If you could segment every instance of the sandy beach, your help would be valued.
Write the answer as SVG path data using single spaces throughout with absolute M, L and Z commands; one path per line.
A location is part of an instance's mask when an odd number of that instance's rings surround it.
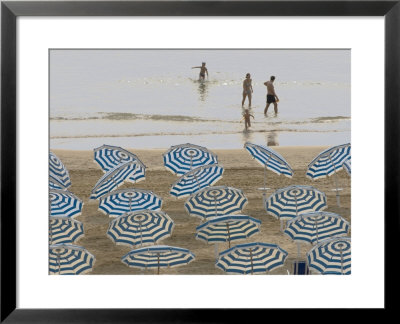
M 109 223 L 112 219 L 98 210 L 98 200 L 89 200 L 91 190 L 103 173 L 99 166 L 93 160 L 93 151 L 54 150 L 50 150 L 59 157 L 69 171 L 72 184 L 69 190 L 83 200 L 84 204 L 81 215 L 75 218 L 83 223 L 85 235 L 76 244 L 84 247 L 97 258 L 91 275 L 155 274 L 157 270 L 142 270 L 128 267 L 121 262 L 121 257 L 130 251 L 129 247 L 114 244 L 106 235 Z M 187 265 L 169 269 L 161 269 L 160 274 L 165 275 L 185 274 L 190 275 L 224 275 L 225 273 L 215 267 L 215 250 L 213 245 L 195 239 L 196 227 L 201 223 L 200 218 L 189 216 L 184 208 L 184 203 L 187 198 L 177 199 L 169 194 L 170 186 L 179 178 L 164 168 L 162 155 L 166 150 L 129 150 L 137 155 L 146 166 L 146 179 L 136 184 L 126 183 L 121 188 L 137 188 L 151 190 L 163 199 L 162 210 L 173 219 L 175 226 L 171 237 L 162 240 L 158 244 L 175 246 L 188 249 L 194 253 L 196 257 L 194 261 Z M 223 178 L 214 185 L 224 185 L 242 189 L 249 201 L 242 213 L 258 219 L 262 222 L 259 233 L 246 240 L 232 242 L 232 246 L 237 244 L 251 242 L 261 242 L 277 244 L 289 253 L 284 266 L 267 274 L 270 275 L 286 275 L 288 270 L 292 273 L 292 263 L 297 257 L 297 245 L 281 232 L 279 220 L 267 214 L 263 206 L 262 193 L 258 188 L 263 186 L 263 167 L 256 162 L 244 148 L 240 150 L 211 150 L 218 155 L 218 161 L 224 168 Z M 335 186 L 333 177 L 312 181 L 305 177 L 307 165 L 319 153 L 328 147 L 322 146 L 297 146 L 293 147 L 273 147 L 273 149 L 282 155 L 293 168 L 294 178 L 289 178 L 267 171 L 267 186 L 273 189 L 267 193 L 271 194 L 273 190 L 291 185 L 310 185 L 324 192 L 327 196 L 328 208 L 324 210 L 342 215 L 351 225 L 351 179 L 344 170 L 338 173 L 341 190 L 341 207 L 336 206 L 336 194 L 332 190 Z M 301 249 L 302 259 L 312 245 L 302 244 Z M 228 243 L 222 243 L 218 245 L 220 252 L 228 248 Z

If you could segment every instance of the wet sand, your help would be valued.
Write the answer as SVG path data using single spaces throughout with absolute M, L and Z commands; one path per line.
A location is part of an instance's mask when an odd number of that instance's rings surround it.
M 84 247 L 97 258 L 91 275 L 100 274 L 120 275 L 125 274 L 156 274 L 156 270 L 143 270 L 130 268 L 121 262 L 121 257 L 130 251 L 130 247 L 117 245 L 106 236 L 109 223 L 112 219 L 98 210 L 98 200 L 90 200 L 89 197 L 92 189 L 98 180 L 104 173 L 93 160 L 93 151 L 52 150 L 62 161 L 70 173 L 72 186 L 68 189 L 84 201 L 82 214 L 75 219 L 83 223 L 85 234 L 76 244 Z M 190 274 L 197 275 L 225 275 L 223 271 L 215 267 L 215 244 L 209 244 L 195 239 L 196 228 L 201 222 L 200 218 L 189 216 L 184 208 L 184 203 L 187 198 L 177 199 L 169 194 L 170 187 L 179 178 L 164 168 L 162 154 L 167 150 L 129 150 L 137 155 L 146 166 L 146 179 L 136 184 L 127 183 L 119 188 L 137 188 L 151 190 L 163 199 L 162 210 L 172 218 L 175 225 L 172 236 L 159 242 L 160 245 L 167 245 L 185 248 L 193 252 L 196 257 L 190 264 L 174 268 L 159 270 L 162 275 Z M 249 242 L 261 242 L 277 244 L 289 253 L 285 265 L 268 273 L 270 275 L 286 275 L 287 271 L 292 272 L 292 263 L 297 257 L 297 245 L 280 231 L 280 221 L 267 214 L 263 206 L 262 193 L 258 188 L 263 186 L 264 171 L 262 166 L 255 161 L 246 150 L 211 150 L 218 155 L 218 161 L 224 168 L 223 178 L 217 182 L 215 186 L 224 185 L 241 189 L 249 200 L 242 213 L 258 219 L 262 222 L 259 233 L 245 240 L 231 242 L 231 246 Z M 332 190 L 335 186 L 333 177 L 311 181 L 305 175 L 308 164 L 314 157 L 328 147 L 322 146 L 297 146 L 295 147 L 272 147 L 286 159 L 293 169 L 295 175 L 291 179 L 267 170 L 267 186 L 273 189 L 268 192 L 269 195 L 276 189 L 292 185 L 310 185 L 326 193 L 328 205 L 326 211 L 339 214 L 351 223 L 351 179 L 345 171 L 338 172 L 341 194 L 341 207 L 336 206 L 336 194 Z M 301 255 L 303 260 L 311 245 L 301 244 Z M 220 243 L 218 247 L 220 252 L 228 248 L 228 243 Z

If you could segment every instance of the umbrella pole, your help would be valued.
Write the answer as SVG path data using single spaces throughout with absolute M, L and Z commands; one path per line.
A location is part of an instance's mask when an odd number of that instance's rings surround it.
M 253 259 L 252 254 L 252 250 L 250 247 L 250 252 L 251 266 L 251 273 L 253 276 Z
M 215 243 L 214 247 L 215 247 L 214 251 L 215 249 L 215 258 L 217 259 L 219 255 L 218 243 Z
M 140 242 L 142 248 L 142 232 L 141 221 L 139 221 L 140 233 Z
M 228 237 L 229 249 L 231 247 L 230 244 L 230 234 L 229 223 L 227 223 L 227 227 Z
M 266 164 L 264 164 L 264 191 L 266 188 Z
M 160 254 L 159 253 L 157 254 L 158 260 L 158 268 L 157 273 L 159 276 L 160 272 Z
M 60 276 L 60 257 L 58 252 L 57 255 L 57 259 L 58 269 L 58 273 Z
M 298 255 L 298 259 L 300 259 L 301 249 L 300 244 L 301 243 L 297 242 L 297 247 Z
M 342 244 L 339 244 L 340 249 L 341 263 L 341 273 L 343 276 L 343 257 Z
M 340 202 L 339 187 L 338 178 L 336 170 L 336 167 L 332 160 L 330 155 L 329 154 L 329 159 L 332 164 L 334 168 L 334 172 L 335 176 L 334 175 L 336 190 L 336 198 L 338 207 L 340 207 Z

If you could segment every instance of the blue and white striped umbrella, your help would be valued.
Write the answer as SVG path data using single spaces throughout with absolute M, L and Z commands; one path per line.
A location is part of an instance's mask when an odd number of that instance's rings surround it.
M 127 212 L 131 212 L 146 209 L 158 211 L 161 210 L 162 203 L 162 199 L 151 191 L 149 190 L 137 189 L 133 189 L 121 189 L 113 191 L 105 195 L 100 199 L 99 204 L 99 210 L 111 217 L 116 217 L 121 215 Z
M 91 194 L 90 199 L 97 199 L 117 188 L 122 185 L 124 181 L 133 182 L 130 179 L 131 175 L 136 172 L 137 165 L 137 161 L 130 161 L 121 164 L 114 168 L 110 170 L 105 174 L 101 177 L 92 190 Z
M 49 189 L 67 190 L 65 189 L 67 189 L 61 181 L 57 178 L 51 175 L 49 177 Z
M 345 170 L 348 174 L 350 177 L 351 175 L 351 156 L 350 156 L 343 162 L 343 166 Z
M 50 216 L 75 217 L 80 215 L 82 210 L 83 203 L 80 199 L 70 192 L 65 190 L 60 190 L 54 189 L 49 191 Z
M 244 147 L 258 163 L 264 166 L 264 189 L 266 189 L 266 170 L 268 169 L 273 172 L 279 175 L 283 174 L 287 177 L 291 178 L 294 173 L 291 167 L 287 162 L 281 155 L 270 148 L 266 146 L 262 145 L 258 145 L 246 142 Z
M 312 180 L 314 180 L 327 177 L 332 175 L 339 171 L 343 169 L 343 163 L 351 154 L 351 143 L 340 145 L 329 148 L 321 152 L 318 156 L 314 158 L 308 166 L 306 173 L 306 177 Z
M 201 146 L 196 145 L 187 143 L 188 144 L 184 144 L 173 146 L 165 153 L 163 154 L 164 164 L 167 169 L 174 174 L 178 175 L 182 175 L 198 167 L 211 164 L 218 164 L 217 156 L 206 148 Z
M 49 172 L 50 176 L 56 177 L 63 185 L 67 189 L 71 184 L 69 173 L 67 169 L 62 162 L 55 154 L 50 151 L 49 154 Z
M 70 218 L 62 217 L 50 217 L 50 221 L 49 228 L 50 226 L 49 235 L 50 244 L 56 244 L 67 243 L 71 244 L 74 243 L 84 236 L 83 224 L 80 222 Z
M 170 194 L 178 198 L 186 197 L 208 186 L 211 186 L 221 179 L 224 170 L 223 167 L 217 164 L 212 164 L 210 165 L 202 166 L 192 170 L 187 173 L 178 179 L 171 187 Z
M 245 274 L 264 273 L 271 271 L 284 265 L 288 253 L 277 245 L 276 244 L 262 243 L 256 242 L 258 243 L 248 243 L 235 246 L 220 253 L 217 261 L 216 262 L 216 267 L 228 273 Z
M 243 210 L 248 201 L 242 190 L 225 186 L 215 186 L 213 187 L 207 187 L 191 195 L 185 203 L 184 206 L 189 215 L 200 217 L 206 219 L 212 217 L 225 215 L 239 213 Z
M 309 268 L 321 274 L 347 275 L 351 274 L 351 238 L 347 237 L 341 237 L 337 238 L 333 238 L 322 241 L 311 249 L 307 254 L 307 261 Z
M 118 166 L 123 163 L 131 161 L 136 161 L 137 163 L 135 172 L 131 174 L 129 178 L 131 182 L 136 183 L 140 181 L 145 179 L 145 171 L 146 167 L 140 159 L 134 154 L 120 147 L 116 146 L 106 145 L 102 146 L 94 149 L 94 160 L 102 169 L 105 173 Z
M 118 245 L 127 245 L 133 247 L 137 244 L 141 246 L 151 244 L 156 244 L 161 240 L 170 236 L 174 227 L 174 223 L 170 217 L 165 213 L 161 211 L 144 210 L 140 211 L 134 212 L 129 212 L 118 217 L 112 221 L 111 221 L 107 232 L 107 236 Z
M 152 246 L 136 249 L 131 251 L 121 258 L 122 262 L 130 267 L 133 267 L 143 269 L 157 269 L 157 273 L 159 274 L 160 268 L 170 268 L 189 264 L 189 263 L 195 259 L 195 255 L 189 250 L 183 248 L 163 245 L 159 245 L 157 246 Z
M 339 236 L 347 236 L 350 228 L 349 222 L 342 217 L 336 214 L 328 212 L 319 211 L 317 212 L 313 212 L 301 214 L 288 222 L 284 233 L 296 242 L 304 242 L 314 244 L 329 238 Z
M 326 194 L 311 186 L 293 185 L 277 190 L 272 194 L 271 194 L 265 202 L 265 206 L 267 213 L 281 220 L 289 220 L 294 218 L 303 213 L 324 210 L 327 206 Z
M 228 242 L 230 248 L 230 242 L 233 241 L 246 239 L 258 233 L 260 230 L 261 221 L 252 217 L 245 215 L 229 215 L 217 217 L 202 224 L 196 228 L 196 239 L 198 239 L 209 243 Z
M 54 275 L 75 275 L 84 274 L 91 271 L 95 262 L 95 257 L 83 247 L 70 244 L 55 244 L 49 246 L 49 274 Z
M 340 208 L 340 198 L 339 191 L 341 190 L 339 187 L 339 182 L 337 172 L 343 169 L 343 162 L 351 156 L 351 143 L 341 145 L 335 146 L 325 150 L 312 160 L 307 169 L 306 173 L 306 177 L 312 180 L 315 180 L 329 176 L 334 175 L 336 190 L 337 204 Z

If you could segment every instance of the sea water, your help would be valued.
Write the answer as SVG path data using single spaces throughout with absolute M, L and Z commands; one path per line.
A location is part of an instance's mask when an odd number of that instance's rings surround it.
M 49 114 L 50 132 L 50 148 L 64 149 L 89 150 L 104 144 L 115 145 L 131 149 L 164 148 L 183 143 L 192 143 L 212 149 L 241 148 L 246 141 L 272 146 L 313 145 L 336 145 L 351 142 L 351 107 L 350 50 L 265 50 L 260 49 L 246 50 L 208 49 L 174 50 L 158 49 L 86 50 L 50 50 L 50 80 L 49 84 L 50 100 Z M 250 129 L 245 132 L 242 117 L 243 109 L 241 105 L 245 74 L 250 72 L 254 91 L 250 113 L 254 115 Z M 266 118 L 263 114 L 266 102 L 266 89 L 264 82 L 268 81 L 271 75 L 277 76 L 274 84 L 279 100 L 277 117 L 271 104 Z M 205 61 L 210 76 L 203 82 L 199 82 L 199 69 L 193 66 L 199 66 Z M 245 109 L 249 105 L 246 98 Z

